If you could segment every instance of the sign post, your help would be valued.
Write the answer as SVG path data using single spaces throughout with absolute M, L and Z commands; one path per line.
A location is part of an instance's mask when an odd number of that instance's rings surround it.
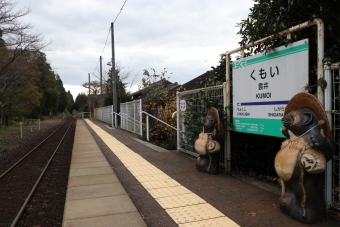
M 21 133 L 21 139 L 22 137 L 22 128 L 23 122 L 19 122 L 20 126 L 21 131 L 20 129 Z

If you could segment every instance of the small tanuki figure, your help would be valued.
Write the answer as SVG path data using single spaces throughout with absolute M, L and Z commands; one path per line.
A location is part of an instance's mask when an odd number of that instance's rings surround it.
M 213 107 L 208 112 L 206 117 L 202 120 L 203 128 L 203 132 L 199 134 L 199 138 L 195 142 L 194 146 L 196 150 L 199 154 L 199 156 L 196 163 L 196 167 L 198 171 L 212 174 L 217 174 L 219 171 L 219 160 L 221 148 L 221 144 L 223 143 L 224 133 L 224 126 L 220 119 L 217 109 Z
M 335 142 L 326 114 L 319 101 L 313 95 L 303 92 L 297 94 L 290 100 L 285 109 L 284 115 L 282 132 L 287 138 L 282 144 L 281 149 L 276 155 L 274 163 L 277 174 L 281 178 L 282 188 L 282 195 L 279 200 L 280 206 L 282 212 L 301 222 L 310 224 L 320 222 L 326 215 L 326 208 L 323 189 L 324 185 L 324 171 L 326 167 L 326 163 L 333 157 L 335 149 Z

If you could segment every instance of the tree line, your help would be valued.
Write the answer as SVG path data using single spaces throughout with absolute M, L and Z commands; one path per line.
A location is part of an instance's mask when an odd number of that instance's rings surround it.
M 33 25 L 20 21 L 23 17 L 30 13 L 30 8 L 13 11 L 16 4 L 6 0 L 0 0 L 0 126 L 7 125 L 13 120 L 19 120 L 25 118 L 40 118 L 43 116 L 55 115 L 65 111 L 69 103 L 69 98 L 73 99 L 71 94 L 66 92 L 63 86 L 63 83 L 59 75 L 52 70 L 51 66 L 47 60 L 46 54 L 41 51 L 50 43 L 46 43 L 41 35 L 33 32 Z

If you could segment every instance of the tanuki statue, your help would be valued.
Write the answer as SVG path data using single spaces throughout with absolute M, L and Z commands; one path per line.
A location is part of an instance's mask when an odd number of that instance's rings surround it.
M 301 222 L 310 224 L 320 222 L 326 215 L 326 208 L 323 187 L 324 189 L 324 171 L 326 167 L 326 163 L 333 157 L 335 150 L 335 140 L 330 128 L 328 120 L 324 110 L 319 101 L 312 95 L 305 92 L 301 92 L 296 95 L 290 100 L 285 109 L 284 115 L 282 132 L 287 139 L 282 144 L 281 148 L 277 154 L 274 163 L 276 172 L 281 179 L 282 187 L 282 195 L 279 200 L 280 204 L 280 208 L 282 212 Z
M 201 122 L 203 125 L 203 132 L 199 133 L 199 138 L 195 142 L 195 146 L 194 144 L 195 149 L 199 154 L 199 156 L 196 163 L 196 167 L 198 171 L 207 173 L 212 174 L 217 174 L 219 171 L 220 152 L 223 144 L 224 132 L 224 127 L 223 123 L 220 119 L 219 114 L 217 109 L 213 107 L 208 111 L 207 115 Z

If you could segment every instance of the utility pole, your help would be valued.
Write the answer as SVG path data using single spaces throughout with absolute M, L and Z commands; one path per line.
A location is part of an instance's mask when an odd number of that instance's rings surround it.
M 113 85 L 112 83 L 113 89 L 113 111 L 115 115 L 117 112 L 117 96 L 116 89 L 117 85 L 115 69 L 115 60 L 114 43 L 114 26 L 112 21 L 111 26 L 111 32 L 112 50 L 112 77 Z M 117 127 L 117 125 L 114 126 Z
M 102 79 L 102 56 L 100 56 L 100 106 L 103 107 L 103 94 Z
M 89 91 L 88 92 L 90 97 L 90 73 L 88 73 L 88 77 L 89 81 L 88 80 L 89 84 Z
M 89 92 L 88 97 L 89 105 L 88 103 L 89 109 L 90 115 L 91 113 L 91 106 L 90 93 L 90 73 L 88 73 L 89 85 Z

